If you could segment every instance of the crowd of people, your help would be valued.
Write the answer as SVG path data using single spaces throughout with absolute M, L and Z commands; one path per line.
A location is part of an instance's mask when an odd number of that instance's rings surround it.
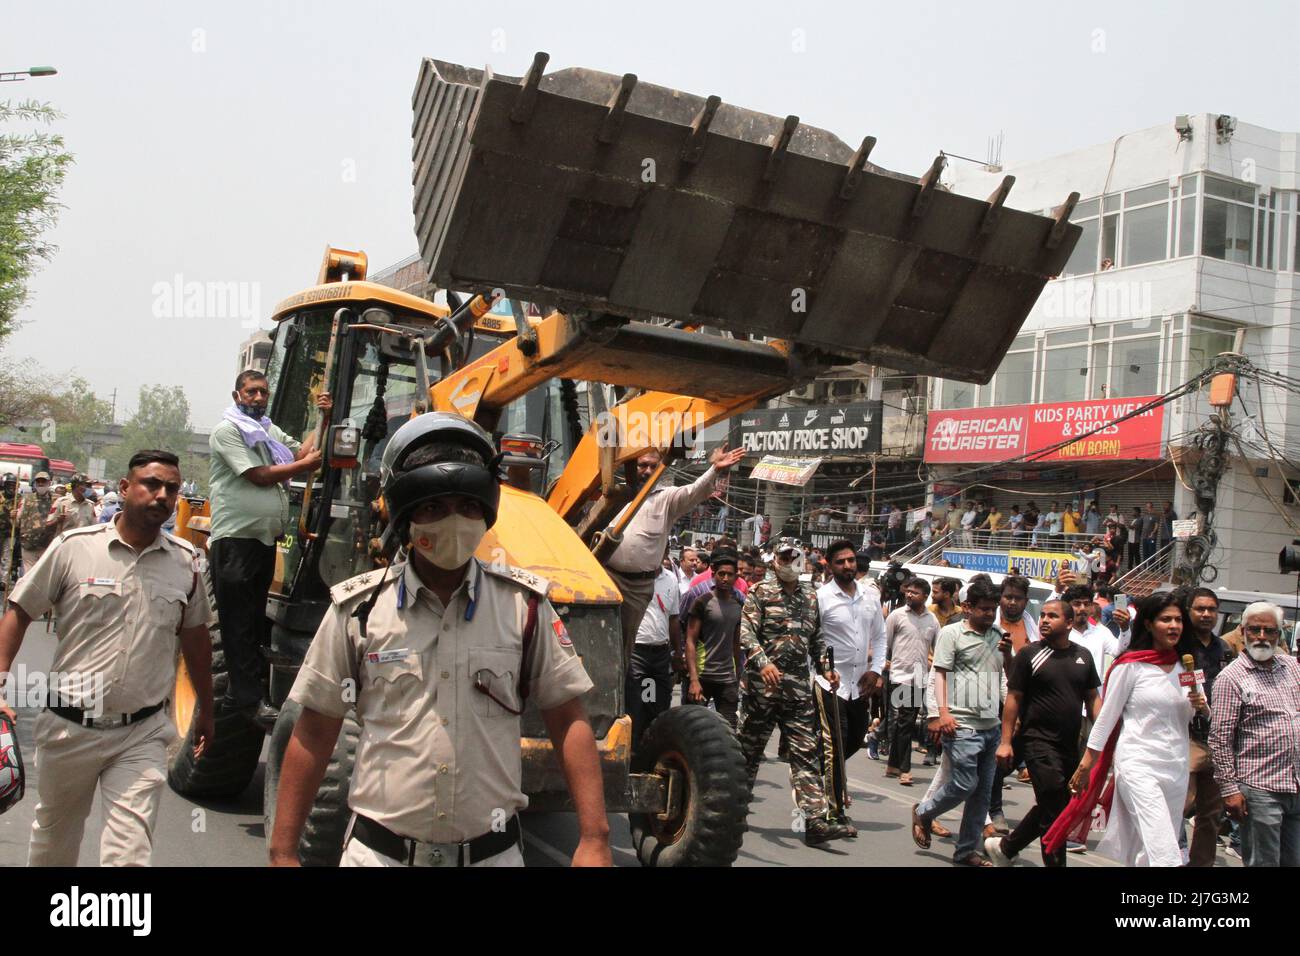
M 885 762 L 884 777 L 911 787 L 914 751 L 938 771 L 913 812 L 913 839 L 923 849 L 937 836 L 954 838 L 954 862 L 980 868 L 1011 865 L 1036 840 L 1045 866 L 1064 866 L 1069 853 L 1087 852 L 1090 832 L 1105 830 L 1095 852 L 1130 866 L 1212 866 L 1220 850 L 1253 866 L 1300 865 L 1300 672 L 1282 633 L 1282 611 L 1265 601 L 1249 606 L 1227 641 L 1218 636 L 1218 598 L 1207 588 L 1159 592 L 1134 602 L 1075 567 L 1062 568 L 1053 594 L 1033 613 L 1028 612 L 1029 580 L 1011 574 L 997 584 L 984 574 L 969 579 L 908 577 L 893 591 L 866 575 L 869 556 L 845 540 L 817 550 L 783 539 L 771 552 L 743 549 L 724 536 L 664 559 L 658 583 L 664 597 L 638 638 L 663 644 L 662 688 L 681 675 L 683 704 L 710 704 L 736 729 L 753 774 L 774 725 L 783 729 L 782 747 L 810 845 L 855 836 L 843 763 L 860 751 Z M 773 617 L 798 621 L 805 637 L 798 665 L 772 666 L 761 628 Z M 1034 804 L 1014 826 L 1003 813 L 1002 791 L 1011 776 L 1033 788 Z M 963 817 L 955 835 L 938 818 L 960 808 Z M 798 584 L 781 581 L 790 561 L 801 566 Z M 676 636 L 679 616 L 696 639 L 684 642 Z M 629 673 L 629 701 L 644 670 Z M 693 614 L 687 607 L 705 593 L 713 596 Z M 1138 510 L 1139 540 L 1151 533 Z M 841 696 L 838 708 L 825 705 L 831 692 Z M 636 714 L 641 727 L 655 714 Z
M 898 567 L 873 580 L 870 551 L 844 538 L 814 549 L 753 522 L 744 542 L 722 534 L 701 546 L 674 547 L 671 535 L 741 459 L 724 445 L 693 483 L 650 489 L 603 562 L 620 593 L 625 691 L 635 755 L 658 717 L 673 706 L 710 708 L 739 745 L 752 787 L 775 729 L 807 845 L 858 839 L 846 765 L 860 753 L 883 762 L 886 781 L 912 788 L 914 753 L 936 772 L 912 809 L 911 836 L 919 848 L 952 837 L 954 863 L 981 868 L 1010 865 L 1037 839 L 1045 865 L 1063 866 L 1070 851 L 1086 852 L 1090 830 L 1106 829 L 1097 851 L 1128 865 L 1212 865 L 1222 838 L 1251 866 L 1300 865 L 1300 669 L 1282 638 L 1283 612 L 1271 603 L 1251 604 L 1233 634 L 1217 637 L 1218 599 L 1208 588 L 1159 592 L 1131 604 L 1090 568 L 1064 567 L 1051 597 L 1030 611 L 1030 581 L 1018 575 L 923 578 Z M 364 725 L 352 779 L 345 866 L 437 865 L 445 850 L 467 865 L 521 865 L 519 718 L 529 697 L 537 702 L 579 817 L 577 863 L 610 864 L 600 759 L 581 698 L 593 686 L 540 577 L 478 561 L 474 552 L 497 519 L 501 483 L 492 436 L 459 415 L 428 412 L 399 427 L 383 452 L 382 482 L 394 562 L 338 584 L 288 698 L 302 709 L 282 761 L 271 862 L 295 864 L 299 837 L 348 711 Z M 268 699 L 265 608 L 278 538 L 286 533 L 286 481 L 320 467 L 320 449 L 285 434 L 266 417 L 267 378 L 246 371 L 212 440 L 212 517 L 208 556 L 229 677 L 225 698 L 213 701 L 208 607 L 197 549 L 165 532 L 185 483 L 173 453 L 141 450 L 99 514 L 80 477 L 56 500 L 47 475 L 36 474 L 28 497 L 4 482 L 5 515 L 25 569 L 0 623 L 0 672 L 10 669 L 31 620 L 53 610 L 60 624 L 54 670 L 114 674 L 94 711 L 77 694 L 42 712 L 35 735 L 42 768 L 29 854 L 31 863 L 72 865 L 95 791 L 104 800 L 103 864 L 148 863 L 170 730 L 164 709 L 181 656 L 196 690 L 194 753 L 210 745 L 218 706 L 263 726 L 276 710 Z M 1119 527 L 1134 529 L 1141 556 L 1173 518 L 1149 506 L 1131 522 L 1089 510 L 1013 506 L 1005 523 L 997 505 L 972 501 L 959 518 L 960 533 L 1029 536 L 1098 532 L 1105 549 L 1119 548 Z M 1002 789 L 1012 776 L 1033 787 L 1035 804 L 1013 827 L 1006 817 Z M 662 471 L 662 456 L 651 449 L 635 462 L 638 483 Z M 939 818 L 961 808 L 955 834 Z M 327 415 L 331 397 L 321 392 L 315 406 Z
M 954 499 L 932 509 L 913 504 L 898 506 L 885 502 L 874 512 L 866 502 L 833 503 L 828 499 L 819 501 L 805 513 L 786 518 L 779 530 L 780 535 L 858 536 L 871 560 L 880 560 L 910 544 L 927 549 L 940 535 L 949 534 L 948 547 L 985 550 L 1031 549 L 1073 553 L 1075 574 L 1102 586 L 1153 557 L 1174 539 L 1174 522 L 1179 519 L 1171 500 L 1158 509 L 1153 501 L 1126 514 L 1114 503 L 1104 512 L 1096 499 L 1084 502 L 1055 500 L 1042 507 L 1034 500 L 1003 505 L 991 498 Z M 737 533 L 743 546 L 761 546 L 774 535 L 771 519 L 760 512 L 743 517 L 723 502 L 710 498 L 697 504 L 684 524 L 710 551 L 719 538 Z
M 48 472 L 38 471 L 24 484 L 15 473 L 5 473 L 0 479 L 0 589 L 7 590 L 29 569 L 33 567 L 61 532 L 112 521 L 122 506 L 119 492 L 101 482 L 94 482 L 84 474 L 75 474 L 65 483 L 54 483 Z M 182 483 L 181 496 L 197 495 L 197 484 L 190 480 Z M 170 532 L 174 526 L 174 513 L 163 528 Z

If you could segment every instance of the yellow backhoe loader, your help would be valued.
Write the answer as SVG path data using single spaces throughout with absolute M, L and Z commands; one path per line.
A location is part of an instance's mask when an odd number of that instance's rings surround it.
M 271 733 L 265 780 L 269 835 L 282 753 L 298 713 L 285 697 L 336 582 L 392 559 L 378 546 L 384 520 L 377 466 L 387 439 L 412 414 L 431 409 L 457 411 L 495 433 L 506 455 L 500 518 L 477 555 L 542 575 L 594 682 L 585 703 L 598 738 L 609 810 L 628 814 L 638 857 L 646 865 L 728 865 L 739 854 L 749 796 L 738 744 L 723 722 L 704 708 L 674 708 L 657 718 L 635 756 L 623 701 L 625 664 L 618 619 L 620 593 L 601 567 L 636 507 L 704 428 L 750 409 L 834 367 L 863 361 L 969 381 L 988 381 L 1046 282 L 1063 267 L 1081 230 L 1068 222 L 1077 194 L 1047 217 L 1006 208 L 1010 176 L 986 203 L 941 188 L 942 155 L 919 180 L 871 165 L 872 136 L 855 150 L 823 130 L 636 80 L 577 68 L 545 74 L 546 56 L 539 53 L 525 77 L 508 77 L 433 60 L 423 61 L 413 100 L 414 213 L 422 263 L 447 305 L 368 281 L 365 254 L 329 248 L 316 284 L 275 307 L 270 416 L 290 434 L 320 433 L 327 467 L 291 490 L 294 532 L 280 543 L 271 600 L 270 687 L 281 714 Z M 218 714 L 218 737 L 198 762 L 184 739 L 170 766 L 171 786 L 188 796 L 230 796 L 249 785 L 264 747 L 263 733 L 236 714 Z M 299 849 L 304 862 L 331 864 L 339 857 L 356 724 L 346 724 Z M 536 710 L 523 715 L 523 781 L 532 809 L 564 809 L 568 797 Z M 638 488 L 632 464 L 650 446 L 668 451 L 663 468 Z M 189 732 L 194 694 L 182 669 L 174 715 L 181 736 Z M 193 542 L 204 545 L 204 507 L 177 520 Z M 314 395 L 323 389 L 335 396 L 332 421 L 315 421 Z M 225 682 L 215 630 L 218 694 Z

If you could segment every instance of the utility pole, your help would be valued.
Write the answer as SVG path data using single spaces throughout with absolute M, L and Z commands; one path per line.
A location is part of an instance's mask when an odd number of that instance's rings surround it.
M 1174 584 L 1193 587 L 1212 582 L 1218 577 L 1218 568 L 1208 562 L 1218 541 L 1213 526 L 1219 484 L 1228 466 L 1227 449 L 1231 434 L 1231 403 L 1236 394 L 1238 376 L 1243 369 L 1244 357 L 1236 353 L 1222 353 L 1216 358 L 1217 372 L 1211 382 L 1209 402 L 1213 410 L 1206 427 L 1199 432 L 1192 443 L 1201 454 L 1191 478 L 1200 525 L 1195 535 L 1186 540 L 1172 574 Z

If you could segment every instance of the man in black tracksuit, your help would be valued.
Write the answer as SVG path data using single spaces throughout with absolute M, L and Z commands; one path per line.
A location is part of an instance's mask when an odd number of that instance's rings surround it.
M 1007 866 L 1035 839 L 1043 837 L 1070 800 L 1069 780 L 1079 761 L 1079 734 L 1084 709 L 1094 722 L 1101 709 L 1100 684 L 1090 651 L 1070 640 L 1073 618 L 1071 605 L 1055 599 L 1043 604 L 1038 623 L 1041 641 L 1026 644 L 1016 656 L 1009 672 L 1001 741 L 997 752 L 998 762 L 1008 769 L 1013 758 L 1013 736 L 1025 761 L 1035 793 L 1036 804 L 1008 836 L 991 836 L 985 840 L 985 851 L 996 866 Z M 1062 848 L 1054 854 L 1042 853 L 1045 866 L 1065 866 L 1066 850 Z

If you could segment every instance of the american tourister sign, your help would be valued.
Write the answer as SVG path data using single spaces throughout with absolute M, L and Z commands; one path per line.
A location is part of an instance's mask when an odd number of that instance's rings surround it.
M 970 463 L 995 462 L 1027 455 L 1063 442 L 1070 443 L 1032 460 L 1045 462 L 1150 459 L 1161 459 L 1165 406 L 1158 406 L 1121 422 L 1116 421 L 1156 400 L 1158 396 L 934 411 L 929 413 L 924 458 L 927 463 Z

